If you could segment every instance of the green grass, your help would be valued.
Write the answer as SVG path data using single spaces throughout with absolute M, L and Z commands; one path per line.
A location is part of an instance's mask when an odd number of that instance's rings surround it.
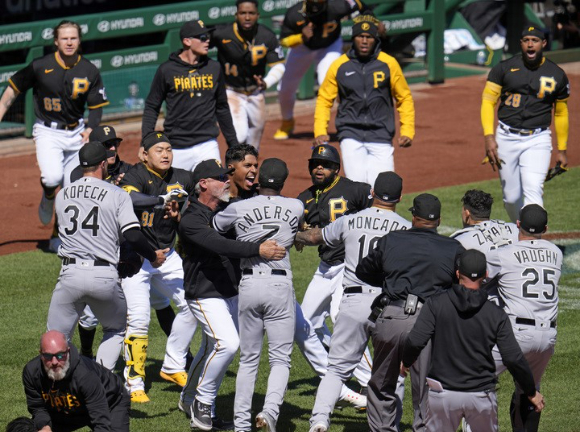
M 0 257 L 0 266 L 3 270 L 0 279 L 0 381 L 4 390 L 0 393 L 0 431 L 15 416 L 28 415 L 21 380 L 21 371 L 27 361 L 37 355 L 39 338 L 45 329 L 49 300 L 58 275 L 59 261 L 55 255 L 35 251 Z M 560 313 L 558 321 L 558 340 L 555 354 L 544 377 L 542 392 L 548 402 L 542 418 L 541 431 L 580 431 L 577 415 L 577 397 L 580 380 L 578 372 L 580 321 L 580 240 L 557 241 L 566 246 L 563 276 L 560 283 Z M 148 393 L 152 400 L 150 404 L 134 405 L 132 412 L 132 430 L 141 432 L 179 430 L 188 430 L 188 421 L 177 409 L 179 388 L 160 379 L 158 375 L 162 362 L 166 339 L 153 317 L 150 333 L 150 346 L 147 370 Z M 308 431 L 308 420 L 313 404 L 318 380 L 296 348 L 292 358 L 292 369 L 287 393 L 278 426 L 278 432 L 297 431 Z M 546 184 L 546 207 L 549 212 L 550 231 L 578 231 L 580 226 L 580 204 L 569 195 L 580 182 L 580 167 Z M 492 217 L 504 219 L 508 218 L 502 206 L 499 182 L 496 180 L 430 191 L 440 197 L 443 207 L 441 232 L 449 232 L 460 227 L 461 196 L 468 188 L 480 188 L 493 194 L 497 200 Z M 318 262 L 315 248 L 308 248 L 303 254 L 291 253 L 297 299 L 301 299 Z M 225 418 L 231 418 L 238 358 L 236 357 L 221 387 L 217 403 L 218 414 Z M 348 408 L 333 415 L 332 431 L 357 432 L 368 431 L 364 415 Z M 509 430 L 509 400 L 514 386 L 508 373 L 501 377 L 498 393 L 501 430 Z M 254 398 L 254 414 L 258 412 L 264 399 L 268 369 L 267 356 L 263 355 Z M 402 429 L 409 432 L 412 412 L 410 395 L 407 390 Z M 404 196 L 398 212 L 408 218 L 413 195 Z M 191 345 L 194 352 L 199 345 L 199 333 Z

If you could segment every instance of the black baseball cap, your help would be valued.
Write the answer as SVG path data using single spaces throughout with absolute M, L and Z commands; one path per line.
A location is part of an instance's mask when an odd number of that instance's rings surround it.
M 522 32 L 521 38 L 522 37 L 523 38 L 526 36 L 532 36 L 537 37 L 542 40 L 546 40 L 546 36 L 545 33 L 541 30 L 533 26 L 527 26 Z
M 180 39 L 189 38 L 197 36 L 211 32 L 215 30 L 215 28 L 207 28 L 202 20 L 193 20 L 187 22 L 183 24 L 180 30 Z
M 149 150 L 153 146 L 160 143 L 170 143 L 169 139 L 165 133 L 159 131 L 155 131 L 150 133 L 143 138 L 142 145 L 144 148 L 144 150 Z
M 400 200 L 402 191 L 402 178 L 392 171 L 380 172 L 375 181 L 373 189 L 378 198 L 387 202 L 397 202 Z
M 526 231 L 533 234 L 540 234 L 544 232 L 547 226 L 548 218 L 547 212 L 544 208 L 537 204 L 529 204 L 521 209 L 519 218 L 520 222 L 520 227 Z
M 276 158 L 270 158 L 265 160 L 264 160 L 260 167 L 259 171 L 258 182 L 260 186 L 277 190 L 281 190 L 289 174 L 289 172 L 286 163 L 280 159 Z
M 360 15 L 354 19 L 354 24 L 352 28 L 352 36 L 353 38 L 363 33 L 367 33 L 371 35 L 375 40 L 378 36 L 378 24 L 379 22 L 375 16 L 366 14 L 368 15 Z
M 427 220 L 433 221 L 439 219 L 441 210 L 441 204 L 439 200 L 435 195 L 424 193 L 417 196 L 413 201 L 413 206 L 409 209 L 413 215 Z
M 198 182 L 202 179 L 213 178 L 217 178 L 223 175 L 228 174 L 234 171 L 234 168 L 224 168 L 219 160 L 213 159 L 209 159 L 201 162 L 196 166 L 193 172 L 193 177 L 196 184 Z
M 324 160 L 332 162 L 340 165 L 340 157 L 339 153 L 337 149 L 331 145 L 327 144 L 321 144 L 313 147 L 311 157 L 308 162 L 315 160 Z
M 100 141 L 91 141 L 86 144 L 80 149 L 79 154 L 80 165 L 84 167 L 89 167 L 97 165 L 108 158 L 107 151 Z
M 469 249 L 461 254 L 458 259 L 457 268 L 461 274 L 475 280 L 483 277 L 486 275 L 487 263 L 485 255 L 480 251 L 473 249 Z
M 122 138 L 117 137 L 115 129 L 111 126 L 105 125 L 101 125 L 93 129 L 89 136 L 89 141 L 98 141 L 102 143 L 108 142 L 113 140 L 117 140 L 116 144 L 117 146 L 122 140 Z

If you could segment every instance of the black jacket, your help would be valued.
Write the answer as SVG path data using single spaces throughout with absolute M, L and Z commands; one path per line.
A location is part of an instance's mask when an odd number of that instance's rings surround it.
M 120 378 L 101 365 L 90 359 L 79 356 L 77 349 L 71 345 L 70 350 L 70 368 L 63 380 L 55 381 L 49 379 L 44 369 L 40 355 L 33 359 L 24 368 L 22 377 L 29 411 L 32 415 L 36 428 L 41 429 L 48 424 L 54 429 L 54 424 L 84 424 L 91 427 L 94 432 L 100 432 L 109 431 L 111 425 L 110 410 L 122 402 L 128 402 L 129 396 Z
M 413 364 L 430 339 L 432 343 L 431 367 L 428 376 L 441 382 L 444 389 L 456 391 L 475 392 L 495 389 L 496 377 L 492 348 L 497 344 L 504 363 L 527 396 L 533 396 L 536 390 L 532 373 L 513 334 L 511 322 L 504 310 L 487 300 L 487 293 L 483 290 L 473 290 L 454 284 L 451 289 L 430 298 L 423 307 L 414 327 L 407 337 L 403 353 L 403 364 L 408 367 Z
M 164 130 L 174 148 L 185 148 L 217 138 L 221 129 L 227 143 L 230 147 L 238 144 L 227 99 L 223 72 L 219 63 L 204 56 L 194 65 L 182 61 L 179 55 L 181 51 L 170 54 L 169 60 L 160 65 L 153 79 L 150 92 L 145 103 L 142 124 L 142 137 L 154 131 L 157 119 L 162 103 L 166 101 L 166 116 L 164 126 Z
M 367 255 L 356 268 L 356 276 L 364 282 L 374 286 L 382 286 L 388 298 L 393 300 L 406 299 L 408 294 L 414 294 L 424 301 L 430 296 L 450 287 L 455 279 L 455 265 L 456 259 L 465 249 L 458 241 L 438 234 L 435 229 L 427 229 L 414 227 L 408 230 L 391 232 L 380 239 L 377 244 L 376 248 Z
M 108 181 L 114 184 L 119 175 L 127 172 L 133 165 L 126 162 L 120 160 L 118 154 L 114 165 L 108 165 L 108 175 L 105 181 Z M 83 173 L 81 165 L 79 165 L 70 173 L 70 182 L 72 183 L 79 179 L 83 177 Z
M 212 210 L 200 202 L 195 195 L 190 197 L 189 205 L 182 217 L 179 226 L 179 233 L 184 253 L 183 260 L 185 299 L 206 298 L 227 298 L 237 295 L 237 289 L 241 274 L 239 258 L 247 258 L 259 255 L 259 243 L 242 242 L 224 237 L 211 227 Z

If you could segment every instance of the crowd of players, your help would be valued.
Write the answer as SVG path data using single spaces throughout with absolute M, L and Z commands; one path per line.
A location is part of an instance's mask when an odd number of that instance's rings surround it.
M 410 91 L 395 59 L 380 51 L 381 25 L 359 0 L 304 0 L 286 13 L 280 44 L 272 31 L 258 23 L 258 2 L 238 0 L 235 22 L 215 30 L 198 21 L 187 22 L 180 31 L 183 47 L 158 68 L 145 104 L 139 163 L 131 167 L 116 155 L 121 140 L 112 126 L 99 125 L 106 94 L 97 71 L 78 54 L 81 32 L 77 24 L 66 20 L 55 29 L 56 53 L 38 59 L 14 76 L 0 103 L 0 119 L 19 92 L 34 87 L 37 121 L 34 132 L 44 194 L 39 211 L 41 222 L 49 224 L 55 211 L 63 267 L 50 304 L 46 335 L 41 338 L 40 355 L 26 366 L 23 376 L 33 430 L 71 430 L 88 425 L 94 430 L 129 430 L 129 403 L 149 403 L 145 379 L 150 311 L 153 306 L 168 339 L 160 377 L 184 388 L 177 403 L 195 429 L 250 431 L 253 392 L 265 330 L 271 369 L 263 407 L 255 417 L 256 428 L 275 432 L 289 377 L 291 351 L 295 341 L 321 381 L 310 422 L 310 432 L 327 432 L 335 404 L 348 404 L 367 413 L 371 431 L 398 431 L 401 418 L 405 376 L 411 368 L 415 430 L 456 430 L 463 417 L 471 430 L 497 430 L 496 376 L 508 367 L 516 382 L 511 411 L 513 431 L 537 431 L 544 400 L 539 391 L 541 378 L 554 350 L 562 252 L 541 237 L 547 228 L 547 212 L 537 203 L 527 203 L 510 224 L 490 219 L 493 198 L 483 191 L 471 190 L 463 196 L 462 229 L 448 238 L 437 234 L 442 205 L 433 194 L 415 196 L 410 221 L 394 212 L 402 194 L 402 180 L 393 170 L 394 107 L 400 111 L 400 147 L 410 146 L 414 135 L 414 108 Z M 313 185 L 293 199 L 279 195 L 289 174 L 286 164 L 276 157 L 259 162 L 259 145 L 264 126 L 264 90 L 279 81 L 283 123 L 274 138 L 285 139 L 292 133 L 294 96 L 299 79 L 311 62 L 316 62 L 321 89 L 315 116 L 315 145 L 307 163 Z M 320 262 L 301 305 L 295 300 L 289 256 L 291 246 L 319 245 Z M 232 422 L 219 417 L 215 402 L 222 380 L 238 348 L 240 357 Z M 341 98 L 336 122 L 347 176 L 340 176 L 341 159 L 337 150 L 326 142 L 332 101 Z M 353 49 L 343 56 L 339 20 L 355 11 L 364 12 L 353 25 Z M 533 45 L 542 36 L 532 27 L 523 33 L 522 54 L 542 54 Z M 545 129 L 506 128 L 505 133 L 521 136 L 544 135 Z M 202 330 L 202 343 L 194 357 L 188 350 L 197 326 Z M 229 147 L 222 167 L 216 138 L 221 130 Z M 93 361 L 94 329 L 100 322 L 105 334 Z M 168 107 L 163 132 L 154 130 L 162 103 Z M 112 373 L 122 349 L 125 361 L 124 380 Z M 78 321 L 81 354 L 69 343 Z M 78 112 L 87 104 L 91 112 L 86 129 Z M 492 147 L 486 147 L 492 165 L 504 163 Z M 344 385 L 353 375 L 361 386 L 358 393 Z M 210 44 L 217 47 L 219 63 L 207 58 Z M 556 83 L 543 83 L 544 92 L 555 91 Z M 329 316 L 335 325 L 332 336 L 325 322 Z M 366 345 L 373 339 L 374 363 Z M 281 46 L 291 47 L 286 63 Z M 562 91 L 557 98 L 560 105 L 569 93 Z

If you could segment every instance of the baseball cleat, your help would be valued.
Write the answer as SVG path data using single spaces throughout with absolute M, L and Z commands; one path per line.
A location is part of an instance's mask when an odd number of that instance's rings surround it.
M 318 422 L 312 426 L 309 431 L 310 432 L 326 432 L 328 431 L 328 427 L 325 423 L 321 422 Z
M 264 412 L 260 412 L 256 417 L 256 427 L 261 430 L 267 432 L 276 432 L 276 423 L 274 419 L 268 414 Z
M 195 399 L 191 411 L 191 418 L 190 425 L 192 428 L 196 428 L 200 429 L 204 431 L 210 431 L 212 428 L 211 405 L 205 404 Z
M 166 373 L 162 371 L 160 373 L 160 377 L 167 381 L 174 383 L 182 387 L 186 386 L 187 380 L 187 373 L 185 372 L 179 372 L 171 374 Z
M 143 390 L 136 390 L 138 391 L 131 392 L 131 402 L 136 403 L 146 403 L 151 402 L 149 398 Z
M 287 140 L 293 131 L 295 124 L 294 118 L 289 120 L 282 120 L 282 122 L 280 127 L 275 133 L 273 138 L 276 140 Z
M 232 421 L 225 421 L 217 417 L 212 417 L 212 430 L 221 431 L 235 430 L 234 429 L 234 422 Z
M 350 390 L 337 402 L 336 407 L 337 409 L 341 409 L 349 405 L 357 410 L 362 411 L 366 410 L 367 404 L 367 397 Z
M 192 414 L 192 405 L 187 403 L 181 399 L 181 396 L 178 401 L 178 409 L 182 412 L 189 418 L 191 418 Z
M 38 212 L 40 221 L 43 225 L 47 225 L 51 222 L 53 214 L 54 208 L 54 201 L 55 201 L 54 197 L 51 199 L 46 198 L 44 191 L 42 197 L 39 207 Z

